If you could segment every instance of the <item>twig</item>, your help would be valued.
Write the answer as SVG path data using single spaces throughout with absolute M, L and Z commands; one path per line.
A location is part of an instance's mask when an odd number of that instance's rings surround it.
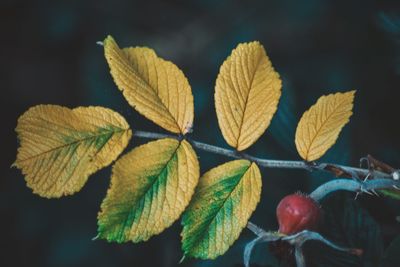
M 380 171 L 375 171 L 371 172 L 369 169 L 358 168 L 328 163 L 321 163 L 300 161 L 278 160 L 265 159 L 252 156 L 245 153 L 239 153 L 238 151 L 231 149 L 227 149 L 193 140 L 187 139 L 195 148 L 205 151 L 233 158 L 241 158 L 250 160 L 258 164 L 259 166 L 267 168 L 301 169 L 310 171 L 317 170 L 323 171 L 335 174 L 336 176 L 347 177 L 354 177 L 363 178 L 370 174 L 375 179 L 379 178 L 398 179 L 398 171 L 393 172 L 391 175 Z M 180 139 L 181 137 L 176 135 L 157 133 L 142 131 L 134 131 L 133 135 L 141 138 L 152 139 L 169 138 Z
M 358 193 L 369 193 L 379 189 L 400 189 L 399 170 L 395 170 L 390 174 L 375 170 L 351 167 L 336 164 L 298 161 L 276 160 L 264 159 L 252 156 L 245 153 L 240 153 L 236 150 L 228 149 L 196 141 L 186 138 L 195 148 L 205 151 L 233 158 L 241 158 L 250 160 L 265 168 L 301 169 L 312 171 L 316 170 L 328 172 L 343 177 L 354 178 L 352 179 L 336 179 L 323 184 L 312 192 L 310 196 L 318 202 L 327 195 L 335 191 L 341 190 L 352 191 Z M 310 240 L 317 240 L 337 250 L 344 251 L 355 255 L 359 255 L 363 252 L 358 249 L 344 248 L 338 246 L 326 239 L 318 233 L 306 230 L 292 235 L 287 236 L 283 235 L 278 232 L 268 232 L 248 221 L 247 228 L 253 232 L 257 237 L 246 245 L 244 252 L 244 265 L 248 267 L 250 261 L 251 253 L 255 245 L 266 242 L 272 242 L 280 240 L 290 243 L 294 248 L 296 263 L 298 267 L 305 267 L 305 260 L 302 248 L 303 244 Z M 151 139 L 172 138 L 182 140 L 182 136 L 141 131 L 134 131 L 134 136 L 144 138 Z M 369 181 L 368 178 L 374 178 Z
M 250 222 L 249 221 L 247 228 L 251 230 L 257 237 L 247 244 L 244 251 L 244 264 L 246 267 L 250 266 L 251 253 L 254 248 L 254 246 L 261 243 L 279 241 L 277 240 L 285 241 L 294 246 L 296 263 L 297 267 L 305 267 L 305 258 L 303 253 L 302 248 L 305 242 L 312 240 L 318 241 L 323 243 L 328 246 L 336 250 L 346 252 L 355 255 L 359 256 L 363 253 L 361 249 L 350 248 L 346 248 L 338 246 L 333 243 L 325 238 L 323 236 L 316 232 L 305 230 L 295 234 L 286 236 L 281 234 L 277 232 L 266 232 L 261 228 Z
M 368 193 L 375 190 L 386 189 L 396 189 L 400 188 L 400 181 L 396 180 L 386 179 L 377 179 L 371 180 L 361 181 L 346 179 L 337 179 L 330 181 L 323 184 L 313 191 L 310 195 L 313 199 L 319 202 L 326 196 L 331 193 L 339 190 L 350 191 L 358 193 Z

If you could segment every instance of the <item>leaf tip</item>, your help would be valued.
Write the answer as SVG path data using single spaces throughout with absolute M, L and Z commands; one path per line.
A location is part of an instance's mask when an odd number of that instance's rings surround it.
M 107 35 L 103 42 L 105 44 L 107 44 L 109 42 L 115 42 L 114 38 L 110 35 Z
M 105 51 L 109 51 L 109 49 L 115 46 L 117 46 L 117 44 L 114 38 L 110 35 L 109 35 L 103 40 L 102 45 L 103 46 Z
M 357 90 L 351 90 L 349 91 L 348 91 L 343 94 L 348 95 L 349 95 L 350 98 L 351 96 L 353 102 L 355 96 L 357 92 Z
M 265 49 L 264 48 L 260 41 L 256 40 L 255 40 L 253 41 L 252 41 L 241 43 L 237 46 L 239 47 L 243 47 L 245 46 L 254 47 L 261 48 Z

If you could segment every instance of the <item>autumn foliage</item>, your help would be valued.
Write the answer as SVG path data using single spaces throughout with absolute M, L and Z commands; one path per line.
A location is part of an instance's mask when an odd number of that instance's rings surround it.
M 119 157 L 135 133 L 120 114 L 104 107 L 80 107 L 72 109 L 54 105 L 40 105 L 29 109 L 19 118 L 16 130 L 20 143 L 17 158 L 14 165 L 22 171 L 28 186 L 38 195 L 49 198 L 56 198 L 75 193 L 81 189 L 91 174 L 113 163 L 111 183 L 98 215 L 98 238 L 114 242 L 142 242 L 160 233 L 182 217 L 182 247 L 185 257 L 212 259 L 224 254 L 240 235 L 260 200 L 262 179 L 258 164 L 248 159 L 233 160 L 211 169 L 200 177 L 199 162 L 196 153 L 186 135 L 191 132 L 194 120 L 194 102 L 190 85 L 183 73 L 176 65 L 159 57 L 152 49 L 144 47 L 120 48 L 110 35 L 103 42 L 105 57 L 116 85 L 130 105 L 138 112 L 176 137 L 156 140 L 138 147 Z M 273 67 L 263 46 L 258 42 L 239 44 L 221 66 L 215 88 L 215 105 L 220 129 L 227 144 L 238 151 L 245 150 L 261 138 L 268 127 L 277 109 L 282 92 L 282 83 L 279 75 Z M 319 159 L 335 142 L 341 130 L 351 117 L 355 90 L 323 96 L 300 118 L 295 135 L 295 143 L 300 157 L 308 162 Z

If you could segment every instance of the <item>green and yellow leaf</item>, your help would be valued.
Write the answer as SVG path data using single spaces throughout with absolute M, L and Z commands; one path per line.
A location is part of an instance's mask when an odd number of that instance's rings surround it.
M 240 44 L 233 50 L 231 55 L 227 58 L 221 67 L 216 83 L 215 92 L 215 103 L 219 126 L 225 139 L 229 145 L 240 151 L 245 149 L 252 145 L 265 131 L 269 125 L 273 116 L 276 111 L 281 94 L 281 90 L 282 84 L 278 74 L 274 69 L 262 45 L 258 42 Z
M 336 141 L 341 130 L 349 121 L 350 116 L 352 115 L 353 103 L 355 91 L 351 91 L 344 93 L 338 93 L 320 97 L 316 103 L 308 110 L 304 113 L 299 122 L 296 130 L 295 141 L 296 147 L 298 152 L 303 159 L 307 161 L 311 161 L 316 160 L 323 156 L 326 152 Z
M 128 124 L 122 116 L 110 109 L 99 107 L 80 107 L 73 109 L 55 105 L 39 105 L 31 108 L 20 117 L 16 129 L 20 142 L 15 166 L 22 170 L 27 184 L 33 191 L 41 196 L 50 198 L 73 194 L 81 189 L 90 175 L 114 161 L 127 145 L 132 134 Z
M 105 56 L 109 65 L 111 74 L 117 86 L 122 92 L 124 96 L 131 106 L 144 116 L 165 129 L 174 133 L 179 133 L 184 134 L 190 131 L 193 123 L 194 111 L 193 97 L 189 83 L 183 73 L 176 65 L 157 56 L 153 50 L 145 47 L 133 47 L 120 49 L 112 37 L 108 36 L 104 41 L 104 46 Z
M 160 233 L 178 219 L 189 203 L 199 179 L 199 166 L 196 154 L 189 143 L 184 140 L 180 142 L 174 139 L 167 138 L 151 142 L 138 147 L 118 160 L 113 167 L 111 185 L 101 206 L 101 211 L 98 217 L 98 237 L 109 241 L 122 242 L 131 241 L 135 242 L 146 241 L 152 236 Z
M 251 215 L 260 199 L 261 189 L 261 175 L 257 165 L 246 160 L 236 160 L 224 164 L 210 170 L 201 177 L 198 187 L 190 205 L 183 215 L 182 224 L 183 224 L 182 241 L 182 246 L 185 257 L 194 257 L 204 259 L 213 259 L 220 255 L 224 254 L 239 236 L 242 230 L 246 225 Z

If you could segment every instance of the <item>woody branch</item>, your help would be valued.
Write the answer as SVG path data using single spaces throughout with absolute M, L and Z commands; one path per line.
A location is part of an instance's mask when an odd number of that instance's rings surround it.
M 375 170 L 353 167 L 330 163 L 323 163 L 299 161 L 265 159 L 257 157 L 231 149 L 227 149 L 193 140 L 191 139 L 186 139 L 196 148 L 208 152 L 221 155 L 226 157 L 247 159 L 256 163 L 260 166 L 266 168 L 298 169 L 301 169 L 311 171 L 323 171 L 331 173 L 337 176 L 359 179 L 363 179 L 366 177 L 377 179 L 390 179 L 396 181 L 400 179 L 400 170 L 394 170 L 390 173 Z M 134 136 L 142 138 L 151 139 L 167 138 L 182 139 L 182 137 L 175 135 L 142 131 L 134 131 Z

